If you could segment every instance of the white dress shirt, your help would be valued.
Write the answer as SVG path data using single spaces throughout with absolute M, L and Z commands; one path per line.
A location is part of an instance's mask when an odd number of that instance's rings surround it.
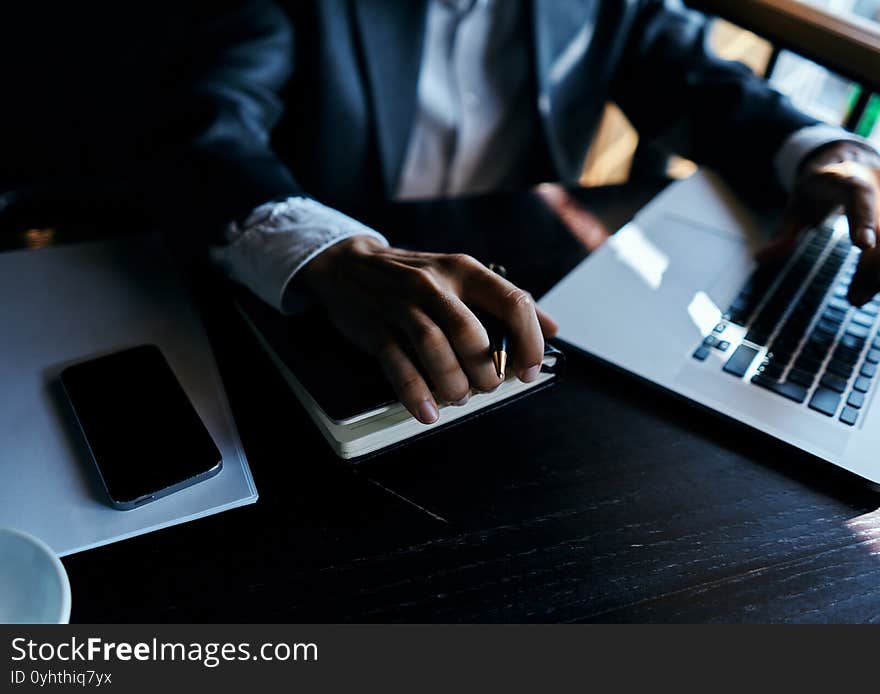
M 527 155 L 533 120 L 532 111 L 522 106 L 531 100 L 530 80 L 530 51 L 524 50 L 528 37 L 526 3 L 507 0 L 445 0 L 431 3 L 428 8 L 427 27 L 417 90 L 416 113 L 396 194 L 397 199 L 415 199 L 487 192 L 511 186 Z
M 416 112 L 396 193 L 397 199 L 412 199 L 485 192 L 510 185 L 525 165 L 533 116 L 523 105 L 531 98 L 529 86 L 530 52 L 522 48 L 528 39 L 524 3 L 507 0 L 430 0 L 424 46 L 418 81 Z M 287 288 L 296 273 L 323 250 L 353 235 L 370 235 L 387 244 L 382 235 L 339 212 L 308 198 L 294 197 L 280 203 L 268 203 L 257 208 L 242 224 L 229 224 L 225 246 L 212 248 L 212 258 L 235 280 L 247 286 L 266 302 L 285 313 Z M 773 160 L 778 178 L 786 190 L 792 190 L 800 162 L 818 147 L 835 141 L 852 140 L 869 146 L 866 140 L 829 125 L 816 125 L 796 131 L 784 143 Z

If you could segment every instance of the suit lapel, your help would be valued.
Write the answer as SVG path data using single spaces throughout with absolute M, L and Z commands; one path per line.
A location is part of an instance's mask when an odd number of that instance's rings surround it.
M 353 3 L 364 54 L 365 66 L 376 122 L 380 157 L 382 162 L 386 193 L 391 197 L 397 185 L 415 110 L 418 80 L 424 39 L 427 0 L 354 0 Z
M 578 174 L 581 162 L 569 161 L 569 148 L 565 146 L 569 129 L 576 124 L 566 122 L 565 115 L 571 113 L 572 109 L 563 108 L 561 102 L 572 93 L 573 84 L 578 78 L 575 68 L 579 67 L 592 42 L 595 28 L 596 0 L 533 0 L 535 54 L 538 90 L 538 106 L 552 158 L 558 171 L 566 177 Z

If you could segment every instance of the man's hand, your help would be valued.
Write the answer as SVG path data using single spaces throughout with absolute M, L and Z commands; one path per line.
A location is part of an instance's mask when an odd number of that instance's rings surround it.
M 866 148 L 851 142 L 837 142 L 822 148 L 808 158 L 801 168 L 798 180 L 784 218 L 781 237 L 766 252 L 773 253 L 782 250 L 790 250 L 801 232 L 818 224 L 836 209 L 842 209 L 847 216 L 852 243 L 863 251 L 849 290 L 848 300 L 857 307 L 867 303 L 880 289 L 880 245 L 877 240 L 880 226 L 880 157 Z
M 323 303 L 336 327 L 357 345 L 377 357 L 402 403 L 420 421 L 427 424 L 438 420 L 438 406 L 415 361 L 429 377 L 440 400 L 457 405 L 465 404 L 471 390 L 491 391 L 501 383 L 492 363 L 488 335 L 471 309 L 494 315 L 508 327 L 511 346 L 511 367 L 522 381 L 533 381 L 538 375 L 544 352 L 544 337 L 551 337 L 557 330 L 556 324 L 534 304 L 532 297 L 469 256 L 425 253 L 388 248 L 369 236 L 354 236 L 324 251 L 303 269 L 301 278 Z

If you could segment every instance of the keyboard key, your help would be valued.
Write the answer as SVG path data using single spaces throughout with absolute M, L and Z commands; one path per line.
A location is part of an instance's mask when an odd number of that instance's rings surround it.
M 840 324 L 831 322 L 824 320 L 820 320 L 818 324 L 816 325 L 815 330 L 820 331 L 829 335 L 833 337 L 837 334 Z
M 798 369 L 792 369 L 788 375 L 788 380 L 799 385 L 801 385 L 807 388 L 811 387 L 815 379 L 815 374 L 802 371 Z
M 802 354 L 797 359 L 794 364 L 795 367 L 803 371 L 814 374 L 818 372 L 822 362 L 820 359 L 816 359 L 808 355 Z
M 866 357 L 866 361 L 872 364 L 880 363 L 880 350 L 872 349 L 868 351 Z
M 701 345 L 693 354 L 693 358 L 694 358 L 700 361 L 703 361 L 709 356 L 710 352 L 709 348 Z
M 801 315 L 794 315 L 790 316 L 780 331 L 780 336 L 791 338 L 800 337 L 804 332 L 812 317 L 813 310 L 809 314 Z
M 769 338 L 770 330 L 754 327 L 746 333 L 745 339 L 756 344 L 765 344 Z
M 856 337 L 863 340 L 867 340 L 870 332 L 869 329 L 863 326 L 852 323 L 846 328 L 846 334 Z
M 713 332 L 717 334 L 723 333 L 726 327 L 724 323 L 722 322 L 720 323 L 719 323 L 713 328 Z
M 874 321 L 874 317 L 864 314 L 860 312 L 856 312 L 851 319 L 853 324 L 856 324 L 865 328 L 872 328 Z
M 789 361 L 795 350 L 796 346 L 782 345 L 775 343 L 768 348 L 768 357 L 772 357 L 773 360 L 777 362 L 785 362 Z
M 828 416 L 834 415 L 840 402 L 841 397 L 839 393 L 824 387 L 818 387 L 809 402 L 809 407 Z
M 822 386 L 827 389 L 842 393 L 846 390 L 847 383 L 846 379 L 835 376 L 832 374 L 825 374 L 820 382 Z
M 865 377 L 861 376 L 854 381 L 853 388 L 857 391 L 865 393 L 870 389 L 871 380 Z
M 866 397 L 865 394 L 857 391 L 852 391 L 847 400 L 847 405 L 854 408 L 859 409 L 863 406 Z
M 857 420 L 858 416 L 858 411 L 850 407 L 845 407 L 841 413 L 840 417 L 840 421 L 850 426 L 854 425 Z
M 802 295 L 798 303 L 790 314 L 791 318 L 798 320 L 808 321 L 815 314 L 819 302 L 808 294 Z M 829 320 L 833 320 L 833 316 L 829 316 Z M 817 298 L 821 299 L 821 295 Z
M 715 346 L 716 348 L 717 349 L 723 352 L 728 350 L 730 346 L 730 342 L 722 340 L 720 342 L 719 340 Z
M 752 383 L 799 403 L 803 403 L 806 398 L 807 393 L 807 389 L 802 386 L 789 382 L 779 383 L 773 380 L 760 375 L 752 378 Z
M 857 362 L 860 354 L 860 350 L 854 350 L 849 348 L 842 344 L 840 344 L 834 349 L 833 358 L 848 362 L 853 364 Z
M 840 298 L 833 298 L 828 304 L 829 307 L 835 309 L 839 311 L 846 312 L 852 307 L 847 300 Z
M 805 360 L 811 360 L 820 363 L 824 361 L 827 355 L 828 348 L 823 346 L 818 346 L 812 343 L 807 343 L 803 348 L 799 357 Z
M 867 378 L 873 378 L 876 374 L 877 368 L 876 364 L 870 363 L 864 363 L 861 368 L 860 373 L 863 376 Z
M 855 351 L 860 352 L 865 343 L 865 339 L 848 332 L 841 336 L 839 341 L 839 345 Z
M 794 350 L 800 342 L 800 336 L 780 334 L 776 338 L 768 347 L 768 351 L 777 352 L 783 352 L 789 350 Z
M 836 322 L 841 323 L 845 320 L 847 313 L 844 311 L 833 308 L 829 306 L 826 310 L 823 315 L 823 320 L 833 321 Z
M 745 374 L 758 352 L 759 351 L 746 345 L 740 345 L 734 352 L 722 369 L 726 372 L 741 377 Z
M 823 332 L 816 331 L 811 334 L 807 343 L 811 346 L 815 346 L 821 349 L 823 353 L 827 351 L 830 346 L 834 341 L 834 337 L 836 333 L 830 334 Z
M 715 336 L 711 335 L 704 337 L 703 345 L 707 347 L 713 347 L 717 344 L 718 340 Z
M 775 380 L 781 376 L 785 369 L 785 364 L 774 360 L 770 360 L 764 362 L 759 368 L 759 373 Z
M 842 361 L 832 360 L 827 367 L 827 371 L 842 378 L 847 379 L 851 376 L 855 366 L 852 364 Z

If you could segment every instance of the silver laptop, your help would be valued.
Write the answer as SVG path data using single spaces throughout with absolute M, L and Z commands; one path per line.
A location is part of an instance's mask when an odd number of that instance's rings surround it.
M 877 483 L 880 479 L 880 410 L 873 406 L 880 363 L 879 300 L 855 310 L 845 298 L 859 252 L 850 244 L 845 218 L 833 219 L 804 235 L 793 254 L 771 265 L 757 266 L 753 255 L 769 237 L 768 225 L 752 215 L 717 177 L 703 171 L 668 188 L 559 283 L 539 303 L 561 323 L 560 337 L 571 345 Z

